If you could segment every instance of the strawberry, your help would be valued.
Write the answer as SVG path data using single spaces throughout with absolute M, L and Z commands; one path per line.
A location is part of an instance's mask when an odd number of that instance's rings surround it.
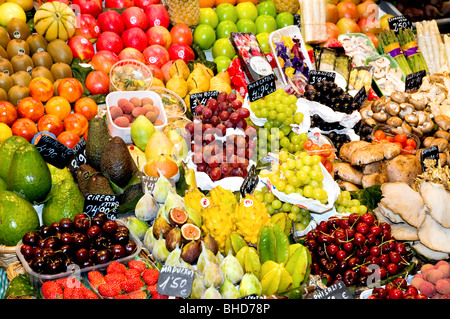
M 159 271 L 156 269 L 152 268 L 148 268 L 144 270 L 142 274 L 142 277 L 145 283 L 150 286 L 152 285 L 156 285 L 156 284 L 158 281 L 159 275 Z
M 140 273 L 137 269 L 133 268 L 129 268 L 125 273 L 125 276 L 127 279 L 140 278 Z
M 132 278 L 122 283 L 121 287 L 124 291 L 128 293 L 140 290 L 144 285 L 144 282 L 139 278 Z
M 127 279 L 124 274 L 120 273 L 109 273 L 104 276 L 105 281 L 108 283 L 115 283 L 119 285 L 119 286 L 124 282 L 127 280 Z
M 112 261 L 108 266 L 106 270 L 107 275 L 108 274 L 113 273 L 120 273 L 124 274 L 127 269 L 125 265 L 121 263 L 116 261 Z
M 152 299 L 168 299 L 168 296 L 166 295 L 160 295 L 157 291 L 157 286 L 155 285 L 149 285 L 146 290 L 150 293 Z
M 63 299 L 63 290 L 59 284 L 55 281 L 47 281 L 45 282 L 44 282 L 41 288 L 42 294 L 45 299 Z
M 60 285 L 62 289 L 64 289 L 68 287 L 78 287 L 82 286 L 81 282 L 75 278 L 71 277 L 66 277 L 68 278 L 62 278 L 55 281 Z
M 97 289 L 99 285 L 104 283 L 106 282 L 104 277 L 102 273 L 98 271 L 89 271 L 88 274 L 88 278 L 91 285 L 96 289 Z
M 116 299 L 131 299 L 128 294 L 120 294 L 118 295 L 117 295 L 113 298 Z
M 99 299 L 98 295 L 96 294 L 92 291 L 91 290 L 84 286 L 81 287 L 84 297 L 84 299 Z
M 80 287 L 75 287 L 77 288 L 73 288 L 72 293 L 70 299 L 85 299 L 84 296 L 83 289 Z
M 63 295 L 63 299 L 72 299 L 72 295 L 74 291 L 75 288 L 71 287 L 68 287 L 64 289 Z
M 98 290 L 101 296 L 109 298 L 112 298 L 116 296 L 122 292 L 121 288 L 119 284 L 110 282 L 107 282 L 98 286 Z
M 144 262 L 140 260 L 130 260 L 128 263 L 128 268 L 134 269 L 138 270 L 140 274 L 147 268 L 145 262 Z
M 138 290 L 140 291 L 135 291 L 128 294 L 129 298 L 132 299 L 147 299 L 147 295 L 145 291 Z

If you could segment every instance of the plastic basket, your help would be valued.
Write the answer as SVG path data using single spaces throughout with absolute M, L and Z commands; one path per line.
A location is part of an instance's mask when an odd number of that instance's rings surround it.
M 149 90 L 152 84 L 153 79 L 153 75 L 151 69 L 144 64 L 136 60 L 128 59 L 117 61 L 112 67 L 109 74 L 110 78 L 110 92 L 119 91 L 144 91 Z

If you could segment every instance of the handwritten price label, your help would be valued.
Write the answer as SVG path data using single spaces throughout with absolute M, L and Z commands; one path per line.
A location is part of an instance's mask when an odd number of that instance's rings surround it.
M 162 295 L 181 297 L 189 297 L 192 289 L 192 285 L 194 276 L 194 272 L 190 269 L 186 268 L 167 266 L 163 266 L 160 271 L 157 286 L 157 292 Z
M 87 194 L 85 198 L 83 212 L 89 216 L 93 218 L 96 214 L 101 212 L 107 214 L 108 219 L 115 219 L 117 209 L 120 204 L 119 197 L 116 195 L 92 194 Z
M 423 79 L 426 75 L 426 70 L 422 70 L 417 72 L 408 74 L 405 79 L 405 90 L 406 92 L 410 92 L 418 90 L 422 84 Z
M 72 149 L 69 148 L 57 140 L 47 135 L 43 134 L 40 138 L 36 146 L 41 155 L 46 162 L 60 169 L 61 169 L 67 166 L 71 160 L 74 153 Z
M 308 80 L 308 84 L 314 85 L 315 83 L 327 81 L 330 82 L 334 82 L 335 80 L 336 74 L 332 72 L 320 71 L 314 70 L 310 70 Z
M 354 297 L 350 292 L 346 285 L 341 281 L 339 281 L 327 288 L 319 292 L 314 295 L 314 299 L 354 299 Z
M 409 16 L 405 16 L 401 16 L 393 17 L 388 19 L 388 21 L 390 29 L 396 33 L 398 33 L 400 29 L 413 29 L 413 27 L 412 22 Z
M 274 74 L 269 74 L 271 75 L 266 76 L 255 81 L 249 84 L 248 84 L 247 88 L 250 102 L 253 102 L 266 96 L 276 91 L 275 76 Z
M 216 99 L 218 96 L 219 92 L 217 91 L 206 91 L 208 92 L 195 93 L 190 95 L 190 102 L 191 112 L 196 115 L 200 115 L 199 114 L 195 114 L 195 107 L 199 105 L 206 105 L 207 101 L 212 98 L 212 99 Z
M 73 174 L 76 174 L 79 167 L 84 164 L 87 164 L 86 151 L 86 142 L 83 138 L 71 149 L 74 153 L 74 155 L 68 166 L 69 166 L 69 168 Z

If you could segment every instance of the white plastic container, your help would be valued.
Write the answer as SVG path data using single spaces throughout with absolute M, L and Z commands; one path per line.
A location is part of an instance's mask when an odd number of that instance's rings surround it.
M 300 39 L 301 51 L 305 58 L 305 62 L 309 69 L 309 70 L 313 70 L 314 68 L 309 57 L 304 41 L 299 28 L 295 25 L 291 25 L 275 31 L 269 34 L 269 43 L 272 54 L 274 55 L 277 67 L 281 75 L 281 79 L 286 87 L 288 83 L 285 78 L 283 69 L 282 68 L 277 57 L 276 45 L 273 43 L 280 42 L 282 37 L 292 37 L 290 38 L 296 37 Z
M 118 100 L 124 98 L 129 99 L 133 97 L 137 97 L 141 99 L 145 97 L 151 98 L 154 102 L 154 106 L 157 106 L 159 110 L 159 115 L 157 119 L 161 120 L 163 124 L 159 126 L 155 126 L 156 129 L 160 130 L 167 125 L 167 117 L 162 102 L 160 95 L 155 92 L 149 91 L 118 91 L 109 93 L 106 97 L 107 117 L 108 126 L 111 136 L 118 136 L 122 138 L 125 143 L 132 143 L 131 134 L 131 127 L 120 127 L 114 124 L 109 110 L 113 106 L 117 106 Z

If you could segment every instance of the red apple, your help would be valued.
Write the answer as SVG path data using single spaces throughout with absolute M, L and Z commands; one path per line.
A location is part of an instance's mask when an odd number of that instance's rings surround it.
M 195 59 L 195 54 L 192 48 L 189 46 L 183 43 L 175 43 L 170 46 L 168 50 L 170 57 L 171 60 L 175 60 L 180 59 L 184 60 L 186 63 L 190 61 Z
M 108 74 L 102 71 L 92 71 L 87 75 L 85 83 L 86 87 L 90 93 L 94 95 L 101 94 L 108 94 L 109 92 L 110 79 Z
M 132 47 L 127 47 L 123 49 L 118 55 L 119 60 L 132 59 L 136 60 L 140 62 L 145 63 L 145 58 L 142 52 Z
M 90 61 L 93 56 L 95 52 L 94 46 L 93 45 L 85 36 L 81 35 L 78 35 L 71 37 L 68 42 L 69 47 L 72 51 L 74 59 L 75 58 L 79 58 L 83 61 Z
M 377 47 L 378 49 L 379 44 L 379 40 L 377 36 L 375 34 L 371 33 L 365 33 L 366 36 L 370 38 L 372 42 L 376 49 Z
M 121 36 L 123 41 L 124 47 L 132 47 L 142 52 L 148 45 L 148 40 L 143 30 L 137 27 L 132 27 L 134 28 L 127 29 L 123 32 Z
M 164 76 L 162 71 L 161 68 L 158 67 L 152 64 L 147 64 L 147 65 L 150 69 L 152 71 L 153 77 L 158 79 L 162 81 L 164 81 Z
M 373 1 L 371 0 L 367 0 L 357 5 L 357 9 L 359 14 L 360 19 L 367 17 L 369 17 L 378 18 L 379 14 L 379 8 L 377 4 Z
M 101 33 L 97 40 L 96 44 L 96 48 L 98 51 L 103 50 L 108 50 L 116 54 L 116 55 L 123 49 L 124 45 L 123 41 L 121 37 L 121 36 L 114 32 L 110 31 L 106 31 L 102 33 Z
M 165 83 L 169 81 L 171 78 L 170 73 L 170 69 L 174 61 L 172 60 L 171 60 L 167 62 L 161 67 L 161 70 L 163 74 L 164 80 L 163 80 Z
M 134 5 L 134 1 L 132 0 L 105 0 L 105 8 L 119 8 L 131 7 Z
M 148 64 L 152 64 L 160 68 L 167 62 L 171 59 L 170 58 L 168 51 L 163 47 L 157 44 L 156 44 L 149 46 L 143 50 L 143 52 L 145 59 L 145 63 Z
M 138 7 L 134 6 L 128 8 L 123 11 L 121 15 L 126 29 L 129 29 L 133 27 L 137 27 L 140 28 L 145 31 L 148 27 L 148 19 L 143 9 L 142 9 Z
M 339 19 L 345 18 L 349 18 L 355 21 L 356 23 L 359 19 L 359 15 L 356 4 L 354 2 L 347 0 L 348 1 L 339 2 L 337 5 Z
M 99 25 L 95 17 L 90 14 L 81 14 L 77 16 L 76 17 L 76 27 L 74 36 L 75 35 L 82 35 L 86 37 L 91 43 L 96 43 L 97 39 L 101 32 Z
M 125 27 L 121 14 L 114 10 L 108 10 L 104 12 L 103 12 L 98 16 L 97 20 L 101 30 L 101 32 L 111 31 L 116 33 L 119 35 L 121 35 L 125 28 Z
M 326 26 L 327 34 L 328 38 L 335 38 L 337 39 L 340 33 L 339 29 L 338 28 L 335 23 L 327 22 L 326 21 Z
M 90 63 L 94 70 L 102 71 L 108 74 L 109 74 L 110 70 L 115 63 L 119 61 L 119 57 L 114 53 L 108 50 L 100 50 L 95 53 L 90 62 Z
M 162 2 L 159 0 L 135 0 L 134 3 L 134 5 L 139 7 L 143 9 L 144 9 L 150 5 L 155 4 L 159 4 Z
M 349 33 L 360 33 L 360 28 L 357 23 L 353 20 L 349 18 L 343 18 L 339 20 L 336 25 L 338 28 L 340 32 L 340 34 Z
M 172 43 L 183 43 L 189 46 L 191 46 L 193 42 L 193 35 L 191 30 L 188 25 L 184 24 L 177 24 L 171 28 L 170 32 L 172 39 Z
M 149 45 L 156 44 L 158 44 L 162 46 L 167 49 L 168 49 L 172 42 L 172 38 L 168 29 L 162 26 L 153 26 L 146 31 L 146 35 L 148 40 Z
M 358 24 L 362 33 L 372 33 L 376 35 L 380 33 L 381 31 L 381 25 L 379 20 L 371 17 L 366 17 L 358 21 Z
M 146 7 L 145 12 L 147 16 L 149 24 L 149 27 L 156 26 L 163 26 L 167 28 L 169 28 L 170 23 L 170 19 L 167 11 L 165 7 L 161 4 L 153 4 Z
M 102 0 L 73 0 L 71 6 L 71 7 L 75 12 L 83 14 L 90 14 L 96 18 L 97 18 L 102 11 L 103 9 Z
M 337 22 L 339 19 L 339 15 L 338 10 L 336 5 L 328 3 L 326 3 L 326 21 L 328 22 L 337 23 Z

